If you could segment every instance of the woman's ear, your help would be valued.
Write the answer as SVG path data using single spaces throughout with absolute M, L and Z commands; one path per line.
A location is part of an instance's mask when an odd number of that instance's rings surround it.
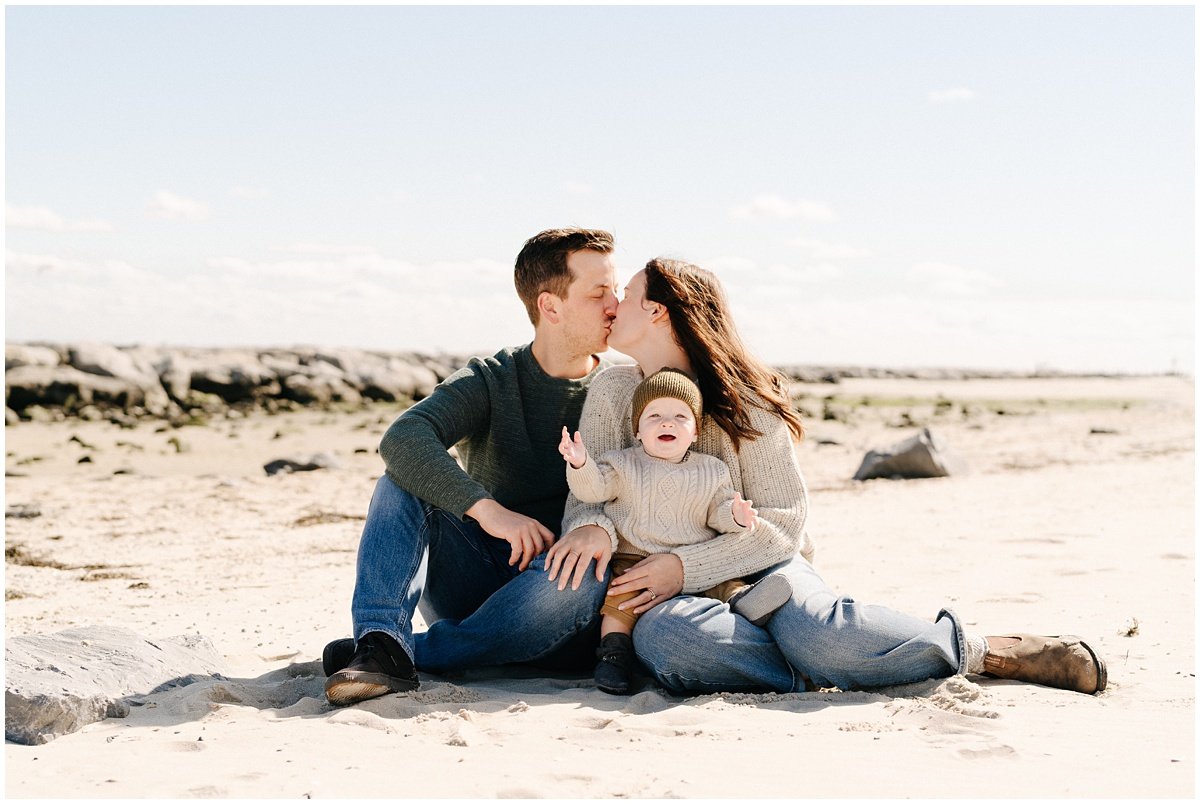
M 658 303 L 652 303 L 650 310 L 650 319 L 652 323 L 657 324 L 663 321 L 669 321 L 669 315 L 665 306 Z

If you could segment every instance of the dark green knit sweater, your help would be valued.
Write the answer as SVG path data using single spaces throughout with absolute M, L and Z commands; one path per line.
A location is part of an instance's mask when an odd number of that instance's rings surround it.
M 563 426 L 576 431 L 588 385 L 607 362 L 603 361 L 590 373 L 577 381 L 552 377 L 543 371 L 528 345 L 507 348 L 488 358 L 475 358 L 439 385 L 432 394 L 403 413 L 387 430 L 379 447 L 389 477 L 402 489 L 461 518 L 480 499 L 491 498 L 510 509 L 536 519 L 558 535 L 568 490 L 564 462 L 558 451 Z M 456 444 L 466 472 L 446 450 Z

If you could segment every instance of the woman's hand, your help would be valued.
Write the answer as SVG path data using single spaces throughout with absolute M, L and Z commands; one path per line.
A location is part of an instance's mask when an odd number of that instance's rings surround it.
M 578 589 L 592 559 L 596 560 L 596 579 L 602 581 L 612 555 L 611 540 L 607 531 L 597 525 L 585 525 L 573 530 L 552 546 L 547 554 L 545 568 L 552 582 L 562 571 L 558 586 L 559 591 L 565 589 L 568 580 L 572 578 L 571 589 Z
M 608 594 L 613 595 L 624 593 L 641 591 L 640 595 L 620 604 L 619 609 L 624 610 L 632 609 L 634 613 L 640 614 L 677 595 L 682 590 L 684 577 L 682 560 L 672 553 L 661 553 L 648 556 L 635 565 L 622 575 L 610 582 Z

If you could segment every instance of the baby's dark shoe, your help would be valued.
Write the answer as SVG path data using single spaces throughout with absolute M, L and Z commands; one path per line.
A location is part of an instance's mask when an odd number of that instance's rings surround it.
M 597 652 L 598 663 L 594 672 L 594 679 L 598 689 L 611 694 L 623 695 L 629 693 L 635 656 L 631 636 L 621 633 L 612 633 L 603 637 Z

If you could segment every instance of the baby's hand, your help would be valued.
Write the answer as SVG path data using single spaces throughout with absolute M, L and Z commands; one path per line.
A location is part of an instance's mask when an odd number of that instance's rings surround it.
M 559 446 L 559 452 L 572 467 L 578 469 L 586 463 L 587 453 L 586 447 L 582 443 L 581 435 L 577 430 L 572 441 L 567 429 L 564 425 L 562 439 Z
M 735 496 L 732 505 L 732 514 L 734 519 L 737 524 L 749 530 L 753 530 L 757 521 L 757 510 L 752 507 L 752 501 L 743 499 L 739 492 L 735 492 Z

